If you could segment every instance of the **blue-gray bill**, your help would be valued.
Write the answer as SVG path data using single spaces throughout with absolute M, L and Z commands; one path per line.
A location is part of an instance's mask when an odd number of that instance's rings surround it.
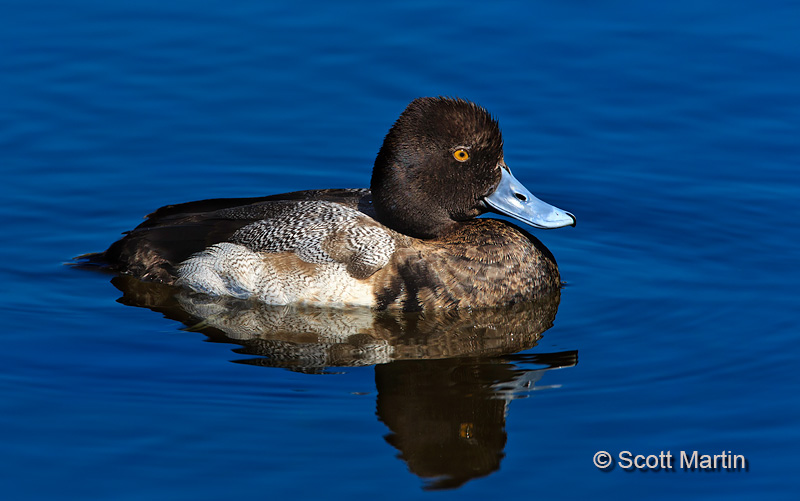
M 508 168 L 502 165 L 501 170 L 502 175 L 500 183 L 493 193 L 484 198 L 486 205 L 495 212 L 514 218 L 536 228 L 551 229 L 576 225 L 576 219 L 574 215 L 542 201 L 534 196 L 513 176 Z

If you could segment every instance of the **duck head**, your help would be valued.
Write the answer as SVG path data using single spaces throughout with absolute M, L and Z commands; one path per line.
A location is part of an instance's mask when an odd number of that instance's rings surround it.
M 373 202 L 379 220 L 392 229 L 417 238 L 433 238 L 448 232 L 461 222 L 491 211 L 509 216 L 537 228 L 556 228 L 575 225 L 575 216 L 539 200 L 513 176 L 503 157 L 503 141 L 498 123 L 485 109 L 473 103 L 459 99 L 426 97 L 413 100 L 390 129 L 376 158 L 371 183 Z

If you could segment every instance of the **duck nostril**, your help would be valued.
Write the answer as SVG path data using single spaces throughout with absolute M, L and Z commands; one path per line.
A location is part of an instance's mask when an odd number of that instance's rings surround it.
M 523 202 L 528 200 L 526 196 L 523 194 L 519 193 L 515 193 L 515 197 Z

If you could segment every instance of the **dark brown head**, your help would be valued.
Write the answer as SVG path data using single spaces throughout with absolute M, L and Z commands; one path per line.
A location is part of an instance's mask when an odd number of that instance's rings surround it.
M 514 205 L 524 205 L 532 200 L 544 204 L 533 197 L 510 173 L 503 160 L 503 141 L 498 123 L 483 107 L 457 98 L 417 98 L 411 102 L 389 131 L 375 161 L 371 185 L 374 205 L 379 221 L 396 231 L 419 238 L 431 238 L 445 233 L 460 222 L 473 218 L 489 210 L 495 210 L 539 227 L 558 227 L 539 224 L 526 214 L 517 214 Z M 574 224 L 574 218 L 559 210 L 559 226 Z M 509 193 L 497 193 L 503 186 Z

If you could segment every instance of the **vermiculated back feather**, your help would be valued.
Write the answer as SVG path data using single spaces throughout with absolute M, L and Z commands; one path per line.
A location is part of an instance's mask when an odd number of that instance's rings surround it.
M 395 243 L 391 232 L 361 212 L 339 204 L 322 201 L 302 201 L 298 202 L 275 202 L 264 204 L 260 207 L 268 217 L 245 226 L 234 233 L 228 241 L 216 244 L 190 257 L 178 267 L 176 283 L 198 292 L 244 298 L 255 297 L 266 303 L 281 304 L 296 302 L 316 303 L 373 304 L 372 284 L 364 281 L 388 263 L 395 250 Z

